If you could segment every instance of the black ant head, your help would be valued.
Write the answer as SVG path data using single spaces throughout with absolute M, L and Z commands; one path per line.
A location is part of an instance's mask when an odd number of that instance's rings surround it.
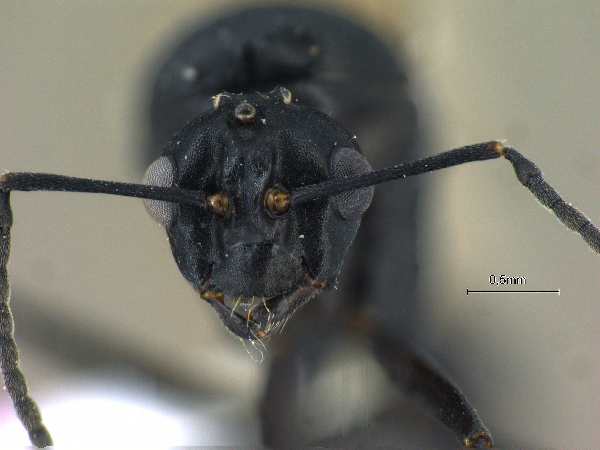
M 161 186 L 171 186 L 205 193 L 207 208 L 200 208 L 190 205 L 150 200 L 145 202 L 151 215 L 166 228 L 174 257 L 182 274 L 217 311 L 228 328 L 243 339 L 262 338 L 276 330 L 299 308 L 324 288 L 333 286 L 340 271 L 344 257 L 358 230 L 362 215 L 371 203 L 373 188 L 369 187 L 293 205 L 289 193 L 300 187 L 336 178 L 352 177 L 372 170 L 351 134 L 325 114 L 295 103 L 289 90 L 278 88 L 267 94 L 219 94 L 213 98 L 213 110 L 188 123 L 168 144 L 163 155 L 150 166 L 146 175 L 146 183 Z

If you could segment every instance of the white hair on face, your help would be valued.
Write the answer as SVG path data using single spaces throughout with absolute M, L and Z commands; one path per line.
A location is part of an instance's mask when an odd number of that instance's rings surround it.
M 173 184 L 174 172 L 173 165 L 167 156 L 161 156 L 150 165 L 147 170 L 143 179 L 144 184 L 162 187 L 171 187 Z M 157 200 L 144 200 L 145 207 L 150 216 L 162 226 L 167 227 L 173 219 L 175 212 L 175 203 Z

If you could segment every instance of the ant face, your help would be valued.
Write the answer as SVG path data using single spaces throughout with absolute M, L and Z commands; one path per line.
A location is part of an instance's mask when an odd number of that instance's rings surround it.
M 293 103 L 290 91 L 280 87 L 267 94 L 220 94 L 213 99 L 214 109 L 186 125 L 168 144 L 163 155 L 152 164 L 146 174 L 146 183 L 200 191 L 206 195 L 206 208 L 151 200 L 146 202 L 150 214 L 166 228 L 175 259 L 182 274 L 215 309 L 230 331 L 245 339 L 262 338 L 279 328 L 296 311 L 324 288 L 335 284 L 345 254 L 355 237 L 363 213 L 371 202 L 373 188 L 366 188 L 293 206 L 289 193 L 297 188 L 331 179 L 358 175 L 371 171 L 370 165 L 361 154 L 353 137 L 337 123 L 323 113 Z

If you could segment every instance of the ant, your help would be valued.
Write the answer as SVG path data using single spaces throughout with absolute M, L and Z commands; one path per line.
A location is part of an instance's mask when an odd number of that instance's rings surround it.
M 40 448 L 53 444 L 34 401 L 29 397 L 14 341 L 7 268 L 12 220 L 9 194 L 13 191 L 65 191 L 99 193 L 143 198 L 150 216 L 165 228 L 177 266 L 202 299 L 213 308 L 231 333 L 248 342 L 261 343 L 282 331 L 290 319 L 316 297 L 330 303 L 330 311 L 321 317 L 363 336 L 393 381 L 422 400 L 431 413 L 449 428 L 465 447 L 493 446 L 492 434 L 456 384 L 410 346 L 364 311 L 372 296 L 390 295 L 389 284 L 401 286 L 400 298 L 414 295 L 416 225 L 413 218 L 418 194 L 414 185 L 400 182 L 384 185 L 376 195 L 373 186 L 471 162 L 504 159 L 511 163 L 518 180 L 569 229 L 577 232 L 593 250 L 600 253 L 600 231 L 585 216 L 559 196 L 532 161 L 504 142 L 492 141 L 466 146 L 421 159 L 373 171 L 371 164 L 384 164 L 398 147 L 407 161 L 417 157 L 415 109 L 409 96 L 403 68 L 377 38 L 347 20 L 305 8 L 254 8 L 226 17 L 199 30 L 181 44 L 158 72 L 151 109 L 152 132 L 151 161 L 143 184 L 122 183 L 37 173 L 5 173 L 0 178 L 0 361 L 7 391 L 32 443 Z M 261 412 L 266 444 L 282 447 L 293 430 L 286 430 L 280 371 L 289 368 L 284 357 L 275 356 Z M 385 267 L 387 281 L 367 281 L 375 264 L 390 255 L 373 251 L 377 219 L 394 217 L 397 234 L 390 247 L 398 261 Z M 382 136 L 371 136 L 372 146 L 357 139 L 353 132 L 367 126 L 360 120 L 367 115 Z M 362 86 L 375 86 L 366 93 Z

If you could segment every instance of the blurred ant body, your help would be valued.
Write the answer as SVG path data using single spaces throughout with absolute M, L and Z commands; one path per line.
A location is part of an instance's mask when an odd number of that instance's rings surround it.
M 7 390 L 34 445 L 41 447 L 52 444 L 18 367 L 6 269 L 12 220 L 9 199 L 11 190 L 46 190 L 95 192 L 144 198 L 150 215 L 166 229 L 176 263 L 184 277 L 215 310 L 229 331 L 246 342 L 260 343 L 281 331 L 292 316 L 317 296 L 323 297 L 319 307 L 303 317 L 311 326 L 287 336 L 288 350 L 274 355 L 261 411 L 265 444 L 278 448 L 298 442 L 292 414 L 299 354 L 315 367 L 327 348 L 327 337 L 344 330 L 363 336 L 394 383 L 416 397 L 468 447 L 493 446 L 492 435 L 457 386 L 409 345 L 395 325 L 404 310 L 397 306 L 416 297 L 416 243 L 418 231 L 415 215 L 420 190 L 414 181 L 388 184 L 374 195 L 373 185 L 474 161 L 505 158 L 512 163 L 518 180 L 567 226 L 578 232 L 595 251 L 600 251 L 600 232 L 586 217 L 561 198 L 544 180 L 539 169 L 514 149 L 495 141 L 467 146 L 406 164 L 395 164 L 399 159 L 412 160 L 418 155 L 416 111 L 409 94 L 405 67 L 378 38 L 347 20 L 328 13 L 305 9 L 268 7 L 250 9 L 230 15 L 202 27 L 180 43 L 162 65 L 155 80 L 150 111 L 152 137 L 143 158 L 149 165 L 143 185 L 111 182 L 32 173 L 6 173 L 0 179 L 0 343 L 2 368 Z M 320 333 L 323 338 L 317 345 L 306 343 Z M 370 164 L 386 168 L 375 172 Z

